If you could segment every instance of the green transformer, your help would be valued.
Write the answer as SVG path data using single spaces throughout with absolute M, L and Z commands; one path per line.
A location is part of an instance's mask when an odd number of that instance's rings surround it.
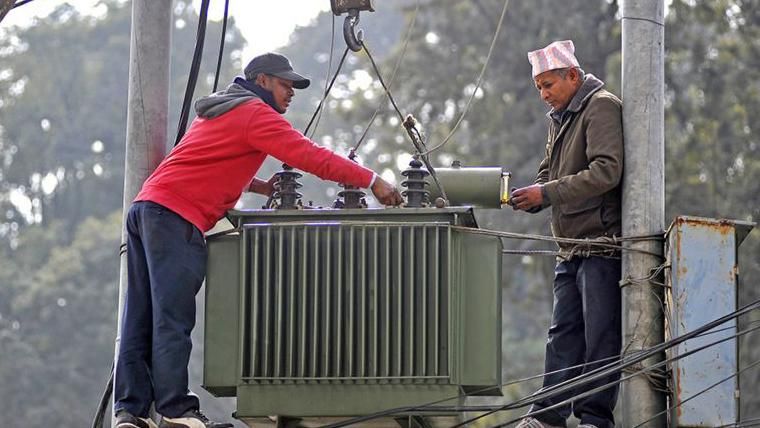
M 253 210 L 229 212 L 236 232 L 208 238 L 209 257 L 206 286 L 203 387 L 217 396 L 237 397 L 236 417 L 250 424 L 269 415 L 326 421 L 395 409 L 394 417 L 455 414 L 452 407 L 463 394 L 500 395 L 501 369 L 501 239 L 472 232 L 476 225 L 471 207 L 435 208 Z M 413 408 L 446 399 L 442 406 Z

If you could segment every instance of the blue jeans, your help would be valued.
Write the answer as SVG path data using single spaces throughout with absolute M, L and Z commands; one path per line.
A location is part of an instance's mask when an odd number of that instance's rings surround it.
M 121 338 L 115 373 L 114 396 L 114 411 L 125 410 L 139 417 L 147 417 L 151 403 L 155 402 L 156 411 L 166 417 L 178 417 L 188 410 L 199 408 L 199 399 L 188 390 L 188 366 L 192 345 L 190 335 L 195 323 L 195 297 L 205 277 L 206 261 L 206 248 L 203 234 L 194 226 L 175 213 L 158 204 L 143 201 L 132 204 L 127 219 L 127 245 L 128 285 L 121 326 Z
M 553 292 L 554 296 L 552 321 L 546 346 L 544 388 L 558 384 L 615 361 L 607 358 L 619 356 L 621 348 L 621 293 L 619 285 L 621 274 L 621 260 L 598 257 L 576 258 L 558 263 L 555 269 Z M 613 413 L 617 399 L 618 385 L 540 414 L 535 417 L 548 424 L 563 426 L 571 411 L 582 423 L 594 425 L 601 428 L 615 427 Z M 534 404 L 530 411 L 536 411 L 560 402 L 599 386 L 618 380 L 621 374 L 617 372 L 609 376 L 598 380 L 582 387 Z M 574 369 L 562 370 L 574 366 L 580 366 Z

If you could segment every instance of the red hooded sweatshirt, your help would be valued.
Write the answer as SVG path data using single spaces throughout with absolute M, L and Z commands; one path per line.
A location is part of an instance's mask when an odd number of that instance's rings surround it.
M 213 119 L 198 117 L 192 123 L 190 128 L 181 141 L 161 163 L 144 184 L 134 201 L 152 201 L 175 212 L 204 232 L 212 228 L 228 209 L 233 207 L 269 154 L 293 167 L 313 174 L 323 179 L 365 188 L 369 187 L 373 179 L 374 172 L 310 141 L 271 107 L 259 99 L 252 99 Z

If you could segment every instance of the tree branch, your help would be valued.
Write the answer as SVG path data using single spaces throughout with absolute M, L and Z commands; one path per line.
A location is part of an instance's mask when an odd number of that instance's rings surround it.
M 13 8 L 15 1 L 16 0 L 0 0 L 0 23 L 8 12 Z

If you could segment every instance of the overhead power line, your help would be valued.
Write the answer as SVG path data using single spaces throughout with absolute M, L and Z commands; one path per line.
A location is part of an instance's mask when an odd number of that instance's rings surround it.
M 669 364 L 697 353 L 721 343 L 747 334 L 760 329 L 760 327 L 756 326 L 707 344 L 682 354 L 680 354 L 647 367 L 636 370 L 618 380 L 599 386 L 555 404 L 527 414 L 518 418 L 498 425 L 494 428 L 504 427 L 517 422 L 526 416 L 534 416 L 545 412 L 568 404 L 579 399 L 589 396 L 601 391 L 622 383 L 634 377 L 641 375 L 645 375 Z M 732 376 L 718 382 L 706 389 L 682 401 L 672 408 L 677 408 L 681 404 L 733 377 Z M 506 405 L 509 407 L 502 406 L 501 410 L 511 410 L 532 404 L 539 399 L 536 399 L 529 402 L 518 405 Z M 485 414 L 471 419 L 451 428 L 454 428 L 468 424 L 487 415 Z M 758 362 L 736 373 L 740 373 L 760 363 Z M 644 422 L 645 424 L 655 418 L 653 418 Z M 560 391 L 555 394 L 559 394 L 565 391 Z M 494 410 L 487 414 L 495 413 Z M 638 428 L 643 425 L 637 425 Z
M 586 385 L 597 380 L 604 378 L 617 371 L 632 367 L 656 354 L 689 340 L 711 334 L 714 328 L 728 321 L 760 308 L 760 299 L 742 307 L 731 313 L 710 322 L 690 332 L 647 349 L 629 355 L 616 361 L 564 382 L 542 390 L 541 391 L 506 404 L 493 407 L 483 414 L 464 422 L 457 426 L 468 424 L 499 411 L 512 410 L 530 405 L 537 401 L 546 399 Z M 395 414 L 425 411 L 434 411 L 437 404 L 461 398 L 461 396 L 453 396 L 437 401 L 414 406 L 408 406 L 389 409 L 371 414 L 353 418 L 326 426 L 322 428 L 338 428 Z M 758 330 L 760 326 L 755 326 L 690 351 L 676 356 L 654 365 L 637 370 L 617 381 L 595 388 L 591 392 L 572 397 L 567 402 L 603 389 L 611 387 L 635 376 L 648 373 L 661 366 L 701 351 L 717 344 L 749 333 Z M 462 406 L 457 411 L 482 411 L 487 409 Z M 515 381 L 510 381 L 499 385 L 504 386 L 535 378 L 540 376 L 536 376 Z
M 32 2 L 34 0 L 23 0 L 19 1 L 13 5 L 13 8 L 19 7 L 27 4 Z
M 759 365 L 760 365 L 760 360 L 759 360 L 739 370 L 711 385 L 685 399 L 679 401 L 672 406 L 654 415 L 650 418 L 634 427 L 637 428 L 644 426 L 660 416 L 670 412 L 685 403 L 703 394 L 722 383 L 734 378 L 744 372 Z
M 217 91 L 223 57 L 224 48 L 228 21 L 229 4 L 229 0 L 225 0 L 225 4 L 223 22 L 218 58 L 213 87 L 212 92 L 216 92 Z
M 196 85 L 202 59 L 209 5 L 211 0 L 202 0 L 196 36 L 196 41 L 190 73 L 188 79 L 178 125 L 177 133 L 174 145 L 178 145 L 186 131 L 187 124 L 193 95 Z
M 423 154 L 427 155 L 443 147 L 450 139 L 458 129 L 458 128 L 468 113 L 473 100 L 481 86 L 484 75 L 491 58 L 497 40 L 501 30 L 502 26 L 509 4 L 509 0 L 505 0 L 501 15 L 485 60 L 475 86 L 460 117 L 448 135 L 444 139 L 442 142 L 429 149 Z
M 336 71 L 327 88 L 324 93 L 322 98 L 305 129 L 303 133 L 304 135 L 308 134 L 311 127 L 314 121 L 321 110 L 326 99 L 335 81 L 339 75 L 346 58 L 350 48 L 346 47 L 339 63 Z
M 416 21 L 417 16 L 419 11 L 420 5 L 418 0 L 411 20 L 407 30 L 402 49 L 393 69 L 388 85 L 389 89 L 393 84 L 399 67 L 407 51 L 407 49 Z M 373 124 L 382 106 L 389 100 L 390 96 L 388 91 L 379 104 L 368 122 L 361 136 L 353 149 L 356 153 L 364 140 L 369 130 Z
M 332 65 L 334 57 L 335 39 L 335 16 L 336 15 L 332 14 L 331 25 L 331 36 L 329 54 L 328 65 L 325 79 L 324 94 L 322 95 L 329 93 L 330 85 L 330 77 L 332 70 Z M 324 112 L 324 109 L 320 109 L 310 135 L 307 135 L 307 137 L 313 140 L 315 133 L 316 135 L 317 128 Z

